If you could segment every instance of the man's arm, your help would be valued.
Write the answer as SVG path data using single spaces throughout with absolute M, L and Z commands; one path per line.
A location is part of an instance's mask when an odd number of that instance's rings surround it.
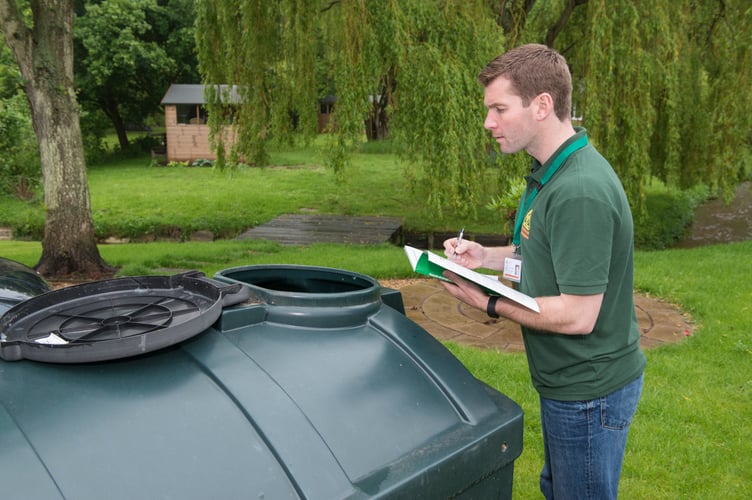
M 584 335 L 591 333 L 599 315 L 603 297 L 603 293 L 592 295 L 578 295 L 562 294 L 557 296 L 541 297 L 534 298 L 540 307 L 539 314 L 510 300 L 502 298 L 497 300 L 495 310 L 498 315 L 516 322 L 524 326 L 537 330 L 563 334 Z M 475 285 L 450 272 L 446 272 L 445 276 L 451 279 L 453 283 L 441 282 L 450 294 L 469 305 L 485 311 L 489 298 L 487 294 Z

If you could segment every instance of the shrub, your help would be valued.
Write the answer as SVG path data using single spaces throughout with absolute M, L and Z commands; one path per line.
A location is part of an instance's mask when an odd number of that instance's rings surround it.
M 108 149 L 104 139 L 106 131 L 110 125 L 109 120 L 101 111 L 93 111 L 81 110 L 80 122 L 85 159 L 88 165 L 103 162 L 108 154 Z
M 153 149 L 162 146 L 162 140 L 160 136 L 150 135 L 141 135 L 131 140 L 131 148 L 136 156 L 140 154 L 140 153 L 149 152 Z
M 656 250 L 669 248 L 673 246 L 685 236 L 694 216 L 694 210 L 698 204 L 708 198 L 708 189 L 704 187 L 699 187 L 681 192 L 676 189 L 659 188 L 652 191 L 646 196 L 647 215 L 635 216 L 635 246 L 642 250 Z
M 190 165 L 190 166 L 195 167 L 213 167 L 214 163 L 213 161 L 208 159 L 201 158 L 193 161 Z
M 9 98 L 0 100 L 0 191 L 7 193 L 22 199 L 31 199 L 41 185 L 41 168 L 36 138 L 31 123 L 30 111 L 25 97 L 19 93 Z

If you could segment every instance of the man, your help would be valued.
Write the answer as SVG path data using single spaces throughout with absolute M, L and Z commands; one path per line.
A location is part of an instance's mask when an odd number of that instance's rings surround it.
M 532 157 L 532 168 L 518 212 L 512 246 L 487 248 L 475 242 L 453 238 L 444 242 L 445 254 L 467 268 L 481 267 L 503 271 L 505 276 L 519 283 L 519 290 L 536 299 L 541 312 L 537 313 L 509 300 L 492 296 L 450 272 L 445 275 L 454 281 L 443 285 L 454 297 L 495 317 L 503 316 L 521 324 L 532 382 L 539 393 L 545 460 L 539 481 L 545 498 L 602 499 L 616 498 L 628 429 L 641 393 L 645 358 L 641 351 L 633 295 L 633 221 L 623 187 L 609 163 L 589 144 L 585 129 L 575 129 L 571 122 L 572 79 L 565 60 L 559 53 L 543 45 L 530 44 L 516 48 L 492 60 L 478 76 L 485 88 L 484 103 L 488 110 L 484 125 L 493 135 L 503 153 L 509 154 L 524 150 Z

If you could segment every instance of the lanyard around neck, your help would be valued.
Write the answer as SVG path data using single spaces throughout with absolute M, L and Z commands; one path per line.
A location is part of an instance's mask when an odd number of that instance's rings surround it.
M 554 160 L 541 179 L 530 192 L 529 186 L 525 191 L 521 200 L 516 219 L 515 228 L 512 242 L 515 248 L 519 248 L 523 221 L 526 213 L 538 193 L 544 186 L 554 175 L 565 161 L 574 153 L 588 144 L 587 134 L 574 141 L 561 152 Z

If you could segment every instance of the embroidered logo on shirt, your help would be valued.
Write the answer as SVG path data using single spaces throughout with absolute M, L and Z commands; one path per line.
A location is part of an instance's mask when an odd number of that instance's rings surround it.
M 533 209 L 530 209 L 524 217 L 521 229 L 521 236 L 525 238 L 525 239 L 529 239 L 530 226 L 532 213 L 533 213 Z

